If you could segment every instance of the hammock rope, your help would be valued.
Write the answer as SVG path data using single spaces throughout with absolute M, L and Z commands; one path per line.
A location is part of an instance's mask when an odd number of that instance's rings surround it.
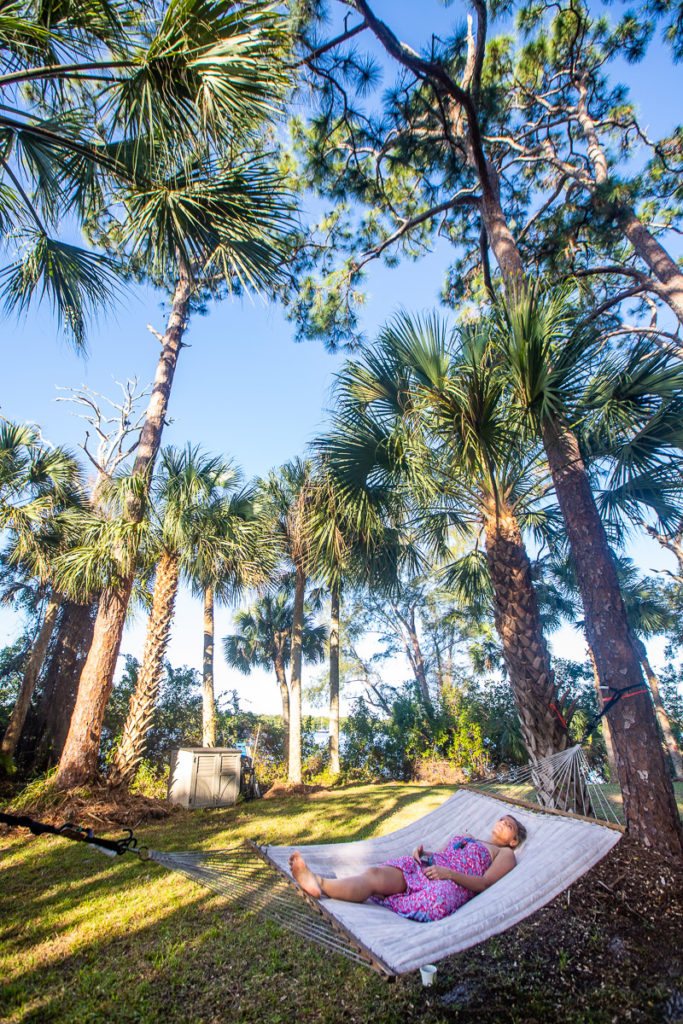
M 595 777 L 596 773 L 590 766 L 580 744 L 519 767 L 515 767 L 486 779 L 473 781 L 467 785 L 468 790 L 480 792 L 545 812 L 565 813 L 590 819 L 602 824 L 608 824 L 621 827 L 620 820 Z M 507 790 L 511 787 L 528 789 L 528 799 L 519 799 Z M 532 799 L 535 793 L 536 803 Z

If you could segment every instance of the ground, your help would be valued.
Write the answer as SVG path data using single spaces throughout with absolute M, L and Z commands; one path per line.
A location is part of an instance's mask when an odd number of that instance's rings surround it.
M 435 986 L 424 990 L 417 973 L 388 982 L 373 973 L 297 939 L 250 914 L 234 911 L 223 897 L 129 856 L 112 862 L 79 843 L 0 830 L 0 976 L 8 979 L 0 994 L 0 1017 L 6 1022 L 108 1022 L 198 1022 L 342 1022 L 524 1024 L 559 1020 L 571 1024 L 621 1024 L 625 1022 L 683 1022 L 683 869 L 625 837 L 600 864 L 549 905 L 514 928 L 465 953 L 439 962 Z M 65 803 L 42 802 L 21 810 L 54 822 L 70 818 L 111 836 L 122 826 L 134 827 L 144 841 L 162 849 L 219 848 L 248 837 L 282 843 L 360 838 L 397 828 L 443 801 L 450 788 L 384 784 L 272 795 L 271 799 L 211 812 L 168 811 L 166 803 L 100 790 L 71 794 Z

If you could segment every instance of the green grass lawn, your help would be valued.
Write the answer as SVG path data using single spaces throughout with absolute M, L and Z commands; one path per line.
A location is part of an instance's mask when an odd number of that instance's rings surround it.
M 64 1022 L 69 1024 L 175 1022 L 326 1022 L 477 1020 L 443 1004 L 439 988 L 424 991 L 416 974 L 389 983 L 370 971 L 295 938 L 251 914 L 233 910 L 226 900 L 179 876 L 129 855 L 112 861 L 89 847 L 54 838 L 6 832 L 0 839 L 0 978 L 0 1019 L 9 1022 Z M 273 845 L 359 839 L 393 830 L 439 805 L 452 792 L 449 788 L 388 784 L 350 787 L 305 798 L 263 800 L 220 811 L 181 812 L 163 822 L 137 829 L 141 843 L 167 850 L 223 848 L 250 837 Z M 545 1010 L 532 1010 L 528 995 L 518 1008 L 512 1001 L 496 1017 L 502 1022 L 542 1021 Z M 578 1023 L 590 1019 L 572 1014 L 570 1001 L 561 1019 Z M 539 1000 L 547 988 L 547 979 L 538 975 Z M 487 944 L 494 969 L 496 939 Z M 452 982 L 459 961 L 453 957 L 449 962 Z M 591 1017 L 596 1022 L 613 1018 Z

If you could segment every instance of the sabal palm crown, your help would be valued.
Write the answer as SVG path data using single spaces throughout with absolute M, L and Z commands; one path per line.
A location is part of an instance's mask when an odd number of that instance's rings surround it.
M 568 734 L 550 708 L 557 698 L 521 530 L 528 525 L 540 531 L 550 515 L 542 503 L 544 483 L 539 443 L 525 434 L 519 417 L 515 419 L 500 370 L 488 357 L 488 334 L 485 329 L 452 330 L 437 316 L 421 319 L 402 314 L 390 323 L 368 355 L 348 365 L 339 378 L 340 409 L 334 432 L 324 443 L 325 456 L 348 487 L 354 479 L 391 483 L 404 495 L 422 544 L 442 560 L 447 559 L 453 530 L 462 535 L 485 534 L 486 567 L 491 580 L 495 615 L 527 745 L 535 756 L 544 756 L 567 745 Z M 480 579 L 484 565 L 481 557 L 467 557 L 450 576 L 462 592 L 473 591 L 472 569 Z
M 78 346 L 84 343 L 87 315 L 115 292 L 112 276 L 124 251 L 135 256 L 134 264 L 161 278 L 171 274 L 178 259 L 192 271 L 256 286 L 279 272 L 279 260 L 272 243 L 287 221 L 287 203 L 276 175 L 252 151 L 264 120 L 279 112 L 288 80 L 284 62 L 286 34 L 284 17 L 263 2 L 237 3 L 226 0 L 173 0 L 162 8 L 142 4 L 136 9 L 124 0 L 72 0 L 38 5 L 21 0 L 3 14 L 0 44 L 5 72 L 0 78 L 0 217 L 9 261 L 1 275 L 5 308 L 24 309 L 35 297 L 47 297 Z M 64 240 L 76 221 L 94 231 L 112 252 L 94 252 Z

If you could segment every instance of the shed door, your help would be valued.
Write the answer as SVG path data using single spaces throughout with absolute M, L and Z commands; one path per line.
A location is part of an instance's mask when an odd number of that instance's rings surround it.
M 219 787 L 218 802 L 220 806 L 235 804 L 239 793 L 241 758 L 239 753 L 221 754 L 221 763 Z
M 214 806 L 216 802 L 217 758 L 215 754 L 197 754 L 195 765 L 195 777 L 191 805 L 196 807 L 203 806 Z

